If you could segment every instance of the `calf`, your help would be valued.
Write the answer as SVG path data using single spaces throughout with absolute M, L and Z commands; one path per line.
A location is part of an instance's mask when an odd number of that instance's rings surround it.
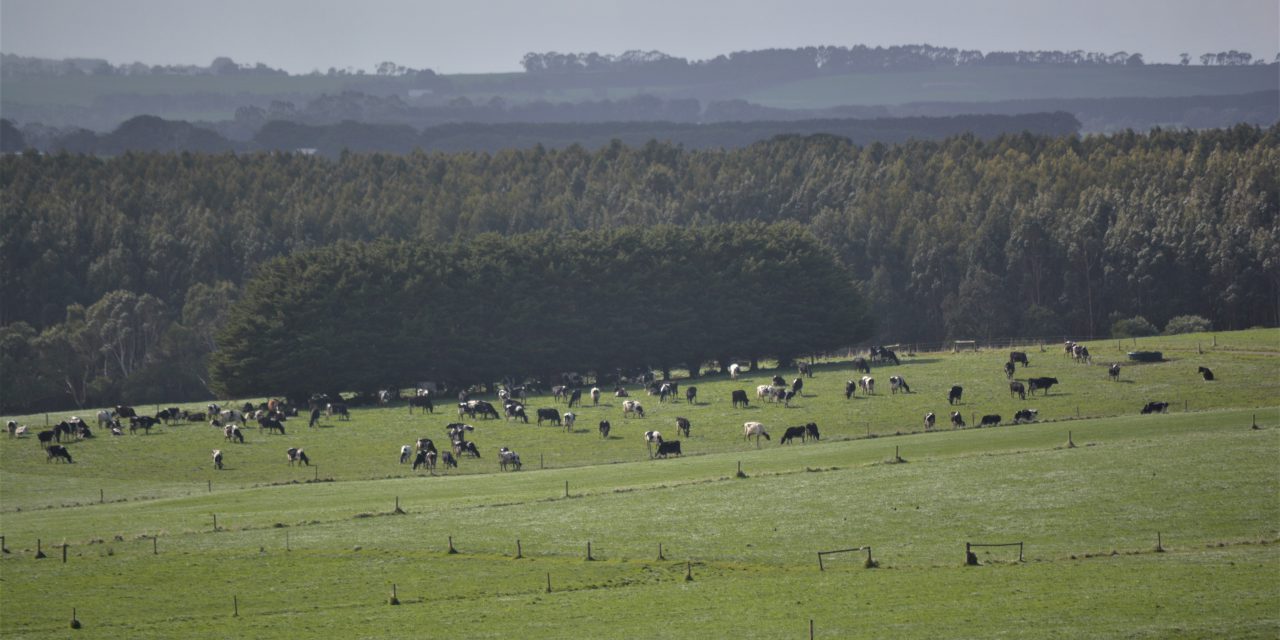
M 1038 377 L 1028 379 L 1028 393 L 1034 394 L 1037 389 L 1043 389 L 1045 393 L 1043 394 L 1047 396 L 1048 390 L 1054 385 L 1058 383 L 1058 379 L 1051 377 Z
M 966 424 L 960 412 L 956 411 L 952 411 L 950 414 L 950 420 L 953 428 L 960 427 L 965 427 Z
M 68 450 L 64 447 L 60 445 L 53 445 L 47 448 L 47 462 L 59 457 L 69 464 L 73 462 L 72 458 Z
M 1026 392 L 1024 384 L 1018 381 L 1013 381 L 1009 383 L 1010 396 L 1017 395 L 1024 401 Z
M 690 437 L 691 423 L 687 418 L 681 417 L 676 417 L 677 434 L 682 434 L 686 437 Z
M 1038 410 L 1034 409 L 1022 409 L 1015 412 L 1014 423 L 1019 424 L 1025 422 L 1032 422 L 1036 421 L 1038 414 Z
M 669 455 L 682 456 L 680 440 L 675 440 L 673 441 L 667 441 L 658 443 L 656 451 L 654 455 L 655 458 L 665 458 Z
M 949 404 L 952 405 L 961 403 L 963 391 L 963 387 L 958 385 L 954 385 L 949 389 L 948 400 Z
M 1112 363 L 1108 369 L 1108 376 L 1111 381 L 1119 381 L 1120 371 L 1121 369 L 1119 363 Z
M 1209 368 L 1202 366 L 1198 367 L 1198 371 L 1202 376 L 1204 381 L 1211 381 L 1215 380 L 1213 372 Z
M 562 419 L 557 409 L 553 408 L 541 408 L 537 410 L 537 424 L 540 425 L 545 421 L 549 421 L 558 426 L 562 425 Z
M 413 453 L 411 445 L 402 445 L 400 452 L 400 464 L 404 464 L 409 460 Z
M 290 448 L 286 451 L 290 466 L 293 466 L 296 462 L 308 466 L 309 466 L 309 458 L 301 448 Z
M 686 401 L 691 404 L 694 404 L 697 396 L 697 386 L 690 386 L 685 390 Z
M 1148 402 L 1141 410 L 1141 414 L 1162 413 L 1167 413 L 1168 402 Z
M 748 397 L 745 390 L 734 390 L 732 393 L 732 405 L 735 409 L 739 407 L 744 408 L 748 408 Z
M 609 434 L 611 430 L 611 426 L 608 420 L 602 420 L 599 424 L 599 432 L 602 438 L 607 439 L 609 438 Z
M 1029 365 L 1029 361 L 1025 352 L 1015 351 L 1011 351 L 1009 358 L 1009 364 L 1020 363 L 1025 367 Z
M 999 426 L 1002 419 L 1000 415 L 996 414 L 988 414 L 981 417 L 980 427 L 991 426 Z
M 215 449 L 212 452 L 212 458 L 215 469 L 221 470 L 224 468 L 223 461 L 223 454 L 221 450 Z

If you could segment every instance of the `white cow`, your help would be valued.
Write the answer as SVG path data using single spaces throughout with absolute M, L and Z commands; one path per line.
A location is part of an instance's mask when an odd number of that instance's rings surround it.
M 757 385 L 757 399 L 763 399 L 768 398 L 772 395 L 773 391 L 773 387 L 770 385 L 762 385 Z
M 731 379 L 736 380 L 738 377 L 741 369 L 740 365 L 736 363 L 733 363 L 729 365 L 728 369 Z
M 869 395 L 874 393 L 874 388 L 875 382 L 873 377 L 869 376 L 862 376 L 859 381 L 859 386 L 863 391 L 865 393 Z
M 762 435 L 765 440 L 770 440 L 770 436 L 762 423 L 756 422 L 746 422 L 744 425 L 744 439 L 749 440 L 754 436 L 758 449 L 760 445 L 759 439 Z
M 593 405 L 598 405 L 601 395 L 601 391 L 598 387 L 594 387 L 590 390 L 590 394 L 593 401 Z
M 570 412 L 566 412 L 562 417 L 562 418 L 566 431 L 572 431 L 572 429 L 576 420 L 576 414 Z
M 627 400 L 623 402 L 624 417 L 636 416 L 642 418 L 644 417 L 644 410 L 639 401 L 633 400 Z
M 400 465 L 405 463 L 411 458 L 413 451 L 411 445 L 402 445 L 400 452 Z

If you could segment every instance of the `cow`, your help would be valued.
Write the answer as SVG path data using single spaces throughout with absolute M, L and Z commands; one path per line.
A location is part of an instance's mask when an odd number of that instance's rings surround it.
M 639 401 L 632 400 L 628 400 L 623 402 L 623 411 L 624 418 L 632 416 L 642 418 L 644 417 L 644 410 Z
M 736 363 L 731 363 L 728 367 L 728 371 L 731 379 L 737 380 L 741 370 L 741 366 Z
M 788 444 L 792 439 L 797 438 L 804 440 L 806 431 L 805 426 L 794 426 L 792 427 L 787 427 L 783 435 L 780 439 L 780 444 Z
M 617 386 L 615 389 L 614 394 L 616 398 L 624 398 L 629 397 L 629 393 L 625 388 L 621 386 Z
M 308 426 L 309 428 L 314 427 L 318 425 L 321 414 L 321 408 L 316 407 L 311 410 L 310 414 L 310 418 Z
M 676 417 L 677 434 L 683 434 L 686 438 L 690 437 L 691 423 L 687 418 L 681 417 Z
M 457 468 L 458 464 L 456 459 L 450 451 L 447 450 L 440 453 L 440 459 L 444 464 L 445 468 Z
M 797 395 L 797 391 L 791 391 L 789 390 L 784 392 L 780 389 L 779 391 L 784 393 L 782 398 L 784 406 L 788 407 L 791 400 Z
M 350 416 L 348 406 L 342 402 L 331 402 L 326 406 L 327 415 L 331 417 L 337 415 L 339 420 L 350 420 Z
M 772 399 L 774 386 L 763 384 L 757 386 L 756 393 L 757 391 L 757 399 Z
M 1027 392 L 1033 395 L 1037 389 L 1043 389 L 1045 393 L 1043 394 L 1047 396 L 1049 388 L 1058 383 L 1058 379 L 1051 377 L 1037 377 L 1028 379 Z
M 602 438 L 607 439 L 609 438 L 609 434 L 611 430 L 611 426 L 608 420 L 602 420 L 599 424 L 598 430 Z
M 286 452 L 290 466 L 292 466 L 296 463 L 299 463 L 309 467 L 309 458 L 301 448 L 289 448 Z
M 867 361 L 864 357 L 858 356 L 852 362 L 853 367 L 856 371 L 860 371 L 865 374 L 869 374 L 871 370 Z
M 652 430 L 643 432 L 643 436 L 647 444 L 662 443 L 663 439 L 659 431 Z
M 1141 410 L 1141 414 L 1162 413 L 1166 413 L 1169 403 L 1165 402 L 1148 402 Z
M 419 450 L 414 460 L 412 469 L 417 470 L 420 466 L 425 468 L 429 471 L 433 471 L 435 467 L 435 463 L 439 453 L 434 449 L 425 449 Z
M 96 414 L 97 421 L 100 428 L 107 426 L 113 420 L 113 416 L 111 412 L 105 409 L 100 411 Z
M 183 417 L 187 422 L 204 422 L 207 418 L 207 414 L 204 412 L 184 412 Z
M 1215 378 L 1213 372 L 1209 368 L 1202 366 L 1198 367 L 1198 372 L 1201 374 L 1204 381 L 1213 381 Z
M 7 431 L 10 438 L 14 438 L 16 436 L 19 425 L 15 420 L 9 420 L 7 423 Z
M 521 469 L 522 465 L 519 455 L 506 447 L 499 448 L 499 455 L 500 469 L 505 471 L 509 468 L 517 471 Z
M 1000 415 L 996 414 L 988 414 L 981 417 L 980 427 L 991 426 L 999 426 L 1002 419 Z
M 806 439 L 811 438 L 815 440 L 820 440 L 820 436 L 819 432 L 818 427 L 816 423 L 810 422 L 805 425 L 806 435 Z
M 952 411 L 950 414 L 950 420 L 953 428 L 960 427 L 965 427 L 966 424 L 960 412 L 956 411 Z
M 37 433 L 38 442 L 42 448 L 46 448 L 54 442 L 57 435 L 57 432 L 53 430 L 45 430 Z
M 122 418 L 132 418 L 137 416 L 136 412 L 132 407 L 121 405 L 117 405 L 114 410 L 113 417 Z
M 601 394 L 601 390 L 597 387 L 593 387 L 590 391 L 590 395 L 593 401 L 593 405 L 598 405 Z
M 1009 383 L 1010 396 L 1018 395 L 1020 399 L 1025 400 L 1026 394 L 1025 387 L 1022 382 L 1017 381 L 1013 381 Z
M 566 432 L 571 432 L 575 423 L 576 419 L 576 414 L 570 412 L 566 412 L 563 416 L 563 421 Z
M 479 450 L 475 443 L 470 441 L 458 441 L 454 443 L 454 450 L 459 455 L 466 454 L 472 457 L 479 458 L 481 457 Z
M 1015 365 L 1012 361 L 1004 363 L 1004 370 L 1007 379 L 1011 379 L 1015 373 L 1016 369 Z
M 551 388 L 551 390 L 554 400 L 558 402 L 568 397 L 569 389 L 566 385 L 556 385 Z
M 264 429 L 269 432 L 278 431 L 281 435 L 285 435 L 285 429 L 283 423 L 280 421 L 270 417 L 263 417 L 258 419 L 260 430 Z
M 797 364 L 797 369 L 799 374 L 808 377 L 813 377 L 812 367 L 809 363 L 801 362 Z
M 151 416 L 136 416 L 130 419 L 130 432 L 132 433 L 139 429 L 143 429 L 145 433 L 149 435 L 149 429 L 160 423 L 160 420 Z
M 74 463 L 69 452 L 64 446 L 58 445 L 54 445 L 47 448 L 47 462 L 51 461 L 56 458 L 60 458 L 69 463 Z
M 743 431 L 745 440 L 749 440 L 753 437 L 756 439 L 757 449 L 760 445 L 759 439 L 763 436 L 765 440 L 769 440 L 770 438 L 763 424 L 758 422 L 745 422 Z
M 548 421 L 558 426 L 562 426 L 562 421 L 561 416 L 557 409 L 553 408 L 541 408 L 537 410 L 537 424 L 540 426 L 544 421 Z
M 241 430 L 237 425 L 231 424 L 224 425 L 223 431 L 225 440 L 238 442 L 242 444 L 245 442 L 243 434 Z
M 419 408 L 425 413 L 434 413 L 434 404 L 432 398 L 428 395 L 413 396 L 409 400 L 410 412 L 415 407 Z
M 232 422 L 244 422 L 244 416 L 241 411 L 234 409 L 227 409 L 221 411 L 217 414 L 223 423 Z
M 875 380 L 870 376 L 863 376 L 859 381 L 859 386 L 865 394 L 870 395 L 874 394 Z
M 1025 352 L 1015 351 L 1011 351 L 1009 355 L 1009 364 L 1020 363 L 1025 367 L 1029 365 L 1029 361 Z
M 400 464 L 406 463 L 412 455 L 413 451 L 411 445 L 403 445 L 400 450 Z
M 697 386 L 691 386 L 686 388 L 685 394 L 687 402 L 691 404 L 695 404 L 697 396 Z
M 212 452 L 212 458 L 215 469 L 222 470 L 224 467 L 223 458 L 223 454 L 221 450 L 215 449 Z
M 911 393 L 910 388 L 903 377 L 898 375 L 894 375 L 889 378 L 892 395 L 898 393 L 900 390 L 905 393 Z
M 527 425 L 528 419 L 524 406 L 518 403 L 510 403 L 507 410 L 509 418 L 520 420 Z
M 772 386 L 782 387 L 786 385 L 785 379 L 779 375 L 775 375 L 771 380 Z
M 659 442 L 654 457 L 657 458 L 665 458 L 669 455 L 682 456 L 680 440 L 674 440 L 670 441 Z
M 425 438 L 419 438 L 415 443 L 415 449 L 420 452 L 423 451 L 427 451 L 436 452 L 437 450 L 432 439 L 423 437 Z
M 1021 409 L 1016 412 L 1014 418 L 1014 424 L 1020 424 L 1026 422 L 1035 422 L 1038 416 L 1038 410 L 1034 409 Z
M 156 417 L 164 421 L 166 424 L 171 425 L 178 423 L 183 417 L 183 411 L 178 407 L 169 407 L 157 413 Z
M 1121 366 L 1117 363 L 1112 363 L 1108 369 L 1108 376 L 1111 381 L 1119 381 L 1120 372 Z
M 747 408 L 749 403 L 747 394 L 745 390 L 734 390 L 732 393 L 732 405 L 735 409 L 739 407 Z
M 1072 357 L 1078 362 L 1091 362 L 1091 357 L 1086 346 L 1079 344 L 1075 344 L 1072 348 Z
M 576 405 L 581 406 L 581 400 L 582 394 L 581 389 L 574 389 L 569 397 L 568 406 L 573 407 Z
M 791 386 L 791 391 L 803 397 L 802 391 L 804 383 L 802 378 L 797 378 L 792 381 Z
M 845 393 L 846 399 L 850 399 L 853 395 L 857 388 L 857 383 L 852 380 L 847 380 L 845 387 Z
M 949 389 L 948 399 L 949 405 L 959 404 L 961 402 L 963 391 L 963 387 L 959 385 L 954 385 Z
M 936 414 L 933 412 L 927 412 L 924 417 L 924 428 L 926 432 L 933 429 L 936 423 Z

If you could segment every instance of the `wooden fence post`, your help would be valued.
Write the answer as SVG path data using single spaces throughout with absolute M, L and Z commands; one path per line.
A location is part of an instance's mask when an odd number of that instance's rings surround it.
M 233 595 L 233 617 L 238 617 L 238 596 Z

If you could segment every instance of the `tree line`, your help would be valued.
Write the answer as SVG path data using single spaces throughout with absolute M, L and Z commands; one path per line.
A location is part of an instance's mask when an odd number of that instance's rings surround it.
M 127 153 L 109 160 L 77 154 L 0 156 L 0 327 L 0 390 L 20 402 L 60 400 L 72 385 L 83 398 L 96 380 L 147 388 L 137 377 L 157 363 L 154 388 L 205 388 L 210 379 L 203 359 L 214 350 L 216 329 L 258 266 L 277 257 L 352 241 L 404 238 L 426 246 L 498 235 L 669 225 L 699 227 L 754 221 L 795 221 L 835 254 L 879 322 L 871 340 L 891 342 L 1012 336 L 1105 337 L 1116 318 L 1144 317 L 1161 326 L 1178 315 L 1201 315 L 1221 330 L 1280 324 L 1280 129 L 1240 126 L 1225 130 L 1125 133 L 1107 137 L 1008 135 L 986 140 L 968 134 L 935 141 L 858 145 L 833 136 L 785 136 L 733 150 L 693 150 L 659 142 L 476 153 L 343 154 L 333 159 L 289 153 L 240 154 Z M 70 354 L 95 353 L 116 329 L 147 338 L 122 342 L 141 349 L 117 371 L 100 361 L 80 368 L 55 364 L 43 383 L 53 394 L 24 390 L 19 383 L 48 363 L 81 362 Z

